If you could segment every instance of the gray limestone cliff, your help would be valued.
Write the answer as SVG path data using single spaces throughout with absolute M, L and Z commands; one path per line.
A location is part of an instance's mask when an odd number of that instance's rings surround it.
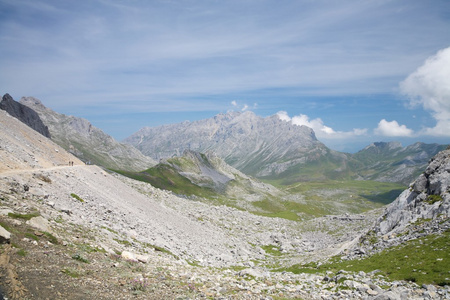
M 450 217 L 450 148 L 439 153 L 433 157 L 426 169 L 410 187 L 406 190 L 391 204 L 386 209 L 385 213 L 380 219 L 374 230 L 383 235 L 402 231 L 404 228 L 420 219 L 430 220 L 438 218 L 447 219 Z
M 99 165 L 111 169 L 137 171 L 143 170 L 155 165 L 155 161 L 149 157 L 144 155 L 136 149 L 130 145 L 117 142 L 115 139 L 94 126 L 86 119 L 66 115 L 58 113 L 44 106 L 39 99 L 31 97 L 22 97 L 20 103 L 27 107 L 31 108 L 37 112 L 44 123 L 49 128 L 52 138 L 55 142 L 81 159 L 86 162 Z
M 50 133 L 48 128 L 42 121 L 39 115 L 33 109 L 26 106 L 14 100 L 9 94 L 6 94 L 2 97 L 2 101 L 0 103 L 0 109 L 5 110 L 9 114 L 14 117 L 18 119 L 27 125 L 32 128 L 46 137 L 50 138 Z

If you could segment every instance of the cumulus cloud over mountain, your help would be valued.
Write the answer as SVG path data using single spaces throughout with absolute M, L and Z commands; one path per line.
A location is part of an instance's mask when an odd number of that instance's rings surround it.
M 382 119 L 379 123 L 377 128 L 374 130 L 375 134 L 384 136 L 388 136 L 392 137 L 399 136 L 411 137 L 414 133 L 411 129 L 407 128 L 405 125 L 401 125 L 396 121 L 395 120 L 390 122 L 384 119 Z
M 312 128 L 315 132 L 318 137 L 323 139 L 332 138 L 340 138 L 352 136 L 358 136 L 363 135 L 367 133 L 367 129 L 362 129 L 356 128 L 351 131 L 336 131 L 332 128 L 325 125 L 322 119 L 318 118 L 314 119 L 310 119 L 307 115 L 303 114 L 298 115 L 291 118 L 286 111 L 279 111 L 277 114 L 280 119 L 287 122 L 291 122 L 293 125 L 297 125 L 299 126 L 303 125 Z
M 439 136 L 450 136 L 450 47 L 441 50 L 435 55 L 430 57 L 414 72 L 408 76 L 405 80 L 400 83 L 401 92 L 407 96 L 411 106 L 423 106 L 424 109 L 429 111 L 436 122 L 435 127 L 429 128 L 424 128 L 420 134 Z

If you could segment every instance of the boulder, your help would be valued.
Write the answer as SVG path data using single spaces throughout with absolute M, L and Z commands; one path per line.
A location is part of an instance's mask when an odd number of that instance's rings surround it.
M 121 253 L 121 257 L 126 260 L 136 262 L 139 260 L 136 258 L 136 254 L 133 253 L 128 251 L 124 251 Z
M 10 232 L 9 232 L 1 226 L 0 227 L 0 244 L 9 243 L 10 243 L 10 239 L 11 235 Z
M 51 230 L 49 223 L 46 219 L 41 216 L 37 216 L 37 217 L 32 218 L 25 223 L 41 231 L 48 232 L 52 231 Z

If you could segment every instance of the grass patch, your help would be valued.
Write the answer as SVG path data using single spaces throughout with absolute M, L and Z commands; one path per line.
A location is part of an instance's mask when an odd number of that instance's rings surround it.
M 82 275 L 80 273 L 72 268 L 65 268 L 61 270 L 61 272 L 73 278 L 78 278 Z
M 30 239 L 37 241 L 39 241 L 39 237 L 35 235 L 36 234 L 30 232 L 26 232 L 25 234 L 24 232 L 24 236 Z
M 29 220 L 34 217 L 40 216 L 41 215 L 37 212 L 33 212 L 35 213 L 24 214 L 14 213 L 8 213 L 8 216 L 15 219 Z
M 295 265 L 286 269 L 279 269 L 276 271 L 289 271 L 295 273 L 321 273 L 327 271 L 331 271 L 335 272 L 342 270 L 357 272 L 359 271 L 370 272 L 376 270 L 380 270 L 382 275 L 386 276 L 392 280 L 403 280 L 415 282 L 420 285 L 425 284 L 450 285 L 450 250 L 450 231 L 448 230 L 440 235 L 432 235 L 414 240 L 409 241 L 402 245 L 388 249 L 364 259 L 345 261 L 341 261 L 337 257 L 330 261 L 319 266 L 315 263 L 300 265 Z
M 132 245 L 129 241 L 125 240 L 122 240 L 114 238 L 113 240 L 120 244 L 127 246 L 131 246 Z
M 141 172 L 114 171 L 118 173 L 131 178 L 137 180 L 149 183 L 153 186 L 162 189 L 171 191 L 176 194 L 189 196 L 194 195 L 200 197 L 210 198 L 218 194 L 211 189 L 206 187 L 201 187 L 193 183 L 185 177 L 179 174 L 176 169 L 169 165 L 163 164 L 159 164 L 159 165 Z
M 118 235 L 118 232 L 110 228 L 105 226 L 101 226 L 101 228 L 108 230 L 108 231 L 117 235 Z
M 155 251 L 164 253 L 168 254 L 172 256 L 178 260 L 179 258 L 178 256 L 174 254 L 170 251 L 162 247 L 161 247 L 147 243 L 142 244 L 146 247 L 151 248 L 153 248 Z
M 275 245 L 264 245 L 260 247 L 267 253 L 265 254 L 267 254 L 275 256 L 280 256 L 284 254 L 281 251 L 279 246 Z
M 78 245 L 78 249 L 81 251 L 88 253 L 106 253 L 106 250 L 102 248 L 97 247 L 89 245 L 90 244 L 80 244 L 82 245 Z
M 0 226 L 4 228 L 6 230 L 10 232 L 12 231 L 12 229 L 9 225 L 4 222 L 0 221 Z
M 57 238 L 55 236 L 48 232 L 43 232 L 43 233 L 48 240 L 49 241 L 53 244 L 57 245 L 59 243 Z
M 85 258 L 79 254 L 74 254 L 72 257 L 72 259 L 85 263 L 89 263 L 89 260 Z
M 28 254 L 27 253 L 24 249 L 20 249 L 16 252 L 17 254 L 18 255 L 24 257 Z
M 431 205 L 437 202 L 442 202 L 443 200 L 443 198 L 439 195 L 428 195 L 425 201 L 427 203 Z
M 82 203 L 86 202 L 82 199 L 82 198 L 77 195 L 73 193 L 71 193 L 70 196 L 79 201 Z

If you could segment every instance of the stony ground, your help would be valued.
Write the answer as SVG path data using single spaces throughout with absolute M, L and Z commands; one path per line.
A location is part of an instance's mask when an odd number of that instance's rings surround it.
M 358 235 L 377 215 L 326 217 L 303 223 L 293 222 L 281 219 L 260 217 L 227 207 L 215 207 L 181 198 L 143 183 L 109 174 L 94 166 L 77 166 L 0 173 L 1 201 L 1 223 L 12 233 L 11 244 L 2 246 L 3 265 L 1 273 L 13 275 L 2 277 L 4 287 L 12 287 L 7 291 L 10 299 L 270 299 L 352 299 L 373 298 L 383 295 L 391 297 L 382 299 L 419 299 L 431 295 L 438 299 L 446 295 L 435 287 L 424 288 L 401 282 L 390 282 L 374 274 L 295 274 L 283 272 L 270 272 L 275 268 L 294 263 L 325 259 L 349 245 Z M 143 197 L 139 207 L 134 201 L 130 209 L 128 199 L 121 207 L 113 198 L 121 188 L 136 191 L 135 198 Z M 207 240 L 183 239 L 182 234 L 193 234 Z M 165 219 L 152 220 L 161 209 Z M 33 214 L 43 216 L 25 220 Z M 79 200 L 70 196 L 70 192 L 79 196 Z M 105 181 L 113 181 L 112 187 Z M 98 186 L 96 193 L 92 186 Z M 189 233 L 185 230 L 199 230 Z

